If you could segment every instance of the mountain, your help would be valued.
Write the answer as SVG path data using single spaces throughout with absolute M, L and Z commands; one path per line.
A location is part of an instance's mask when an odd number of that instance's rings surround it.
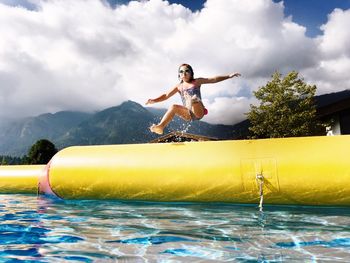
M 155 121 L 155 116 L 141 105 L 131 101 L 127 101 L 118 106 L 106 109 L 95 114 L 72 129 L 62 136 L 57 140 L 58 147 L 65 147 L 71 145 L 85 145 L 108 144 L 143 143 L 155 138 L 155 135 L 150 133 L 147 128 Z
M 79 112 L 62 111 L 54 114 L 43 114 L 36 117 L 31 117 L 3 124 L 0 129 L 0 154 L 4 155 L 21 156 L 26 154 L 31 145 L 35 143 L 38 140 L 43 138 L 54 141 L 69 129 L 71 129 L 83 121 L 91 116 L 91 114 Z
M 71 145 L 85 145 L 108 144 L 118 144 L 145 143 L 158 137 L 159 135 L 150 132 L 149 127 L 154 123 L 158 123 L 166 111 L 162 109 L 146 108 L 133 101 L 127 101 L 116 107 L 109 108 L 95 114 L 95 115 L 79 124 L 77 127 L 68 132 L 57 141 L 58 148 L 62 148 Z M 184 122 L 179 118 L 175 118 L 164 131 L 166 133 L 174 130 L 181 131 L 225 139 L 233 138 L 232 126 L 224 125 L 213 125 L 203 122 Z
M 149 131 L 149 126 L 153 123 L 158 123 L 165 112 L 165 109 L 145 108 L 136 102 L 130 101 L 126 101 L 120 105 L 103 110 L 92 114 L 80 112 L 64 111 L 53 114 L 43 114 L 36 117 L 27 118 L 13 122 L 0 123 L 0 155 L 21 156 L 25 155 L 29 149 L 37 140 L 45 138 L 53 142 L 58 149 L 73 145 L 125 144 L 130 143 L 145 143 L 158 137 L 159 136 Z M 220 139 L 245 139 L 249 133 L 249 121 L 245 120 L 234 125 L 214 125 L 201 121 L 189 122 L 185 122 L 176 117 L 164 131 L 165 134 L 172 131 L 182 131 L 195 134 L 213 137 Z M 318 109 L 331 106 L 335 103 L 350 97 L 350 90 L 344 90 L 344 91 L 321 95 L 315 97 Z
M 28 118 L 4 125 L 0 129 L 0 155 L 22 156 L 27 153 L 32 144 L 38 140 L 44 138 L 53 142 L 58 149 L 73 145 L 90 145 L 113 144 L 145 143 L 158 137 L 158 135 L 150 132 L 148 127 L 153 123 L 158 123 L 165 112 L 163 109 L 145 108 L 133 101 L 127 101 L 118 106 L 109 108 L 92 114 L 79 112 L 70 112 L 66 111 L 53 114 L 45 114 L 35 117 Z M 200 121 L 190 122 L 184 122 L 179 118 L 175 118 L 165 130 L 165 133 L 172 131 L 183 131 L 196 134 L 213 137 L 220 139 L 231 139 L 239 137 L 234 131 L 234 126 L 226 125 L 214 125 Z

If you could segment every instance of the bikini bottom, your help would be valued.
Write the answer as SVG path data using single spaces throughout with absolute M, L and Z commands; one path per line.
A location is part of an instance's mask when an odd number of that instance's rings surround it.
M 192 110 L 189 110 L 190 115 L 191 117 L 191 121 L 199 120 L 203 118 L 203 117 L 200 118 L 196 116 Z
M 188 109 L 189 111 L 190 117 L 191 115 L 191 121 L 199 120 L 203 118 L 204 116 L 208 114 L 208 110 L 206 109 L 201 101 L 197 101 L 194 103 L 201 103 L 204 109 L 204 115 L 201 117 L 200 118 L 196 116 L 192 110 Z

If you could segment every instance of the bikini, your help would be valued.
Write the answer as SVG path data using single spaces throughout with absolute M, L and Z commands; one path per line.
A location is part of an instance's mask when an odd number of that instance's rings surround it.
M 196 116 L 192 110 L 192 105 L 196 103 L 200 103 L 202 104 L 204 109 L 204 114 L 205 116 L 208 112 L 206 108 L 205 108 L 202 102 L 200 87 L 200 85 L 196 87 L 195 80 L 193 80 L 190 87 L 186 88 L 183 87 L 183 83 L 181 83 L 179 87 L 179 91 L 183 105 L 188 109 L 192 120 L 198 120 L 202 119 Z

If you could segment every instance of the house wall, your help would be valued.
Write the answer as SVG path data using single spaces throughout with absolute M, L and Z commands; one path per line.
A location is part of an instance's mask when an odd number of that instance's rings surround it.
M 339 119 L 341 134 L 350 134 L 350 109 L 348 109 L 341 112 L 340 113 Z
M 341 132 L 341 128 L 340 123 L 338 118 L 333 125 L 332 124 L 332 128 L 331 126 L 332 135 L 339 135 L 343 134 Z

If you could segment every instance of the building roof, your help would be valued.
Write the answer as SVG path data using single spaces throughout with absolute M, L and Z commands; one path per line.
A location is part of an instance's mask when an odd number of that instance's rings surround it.
M 320 95 L 315 97 L 316 104 L 318 108 L 320 108 L 325 107 L 343 100 L 350 99 L 350 90 L 348 89 L 338 92 L 336 92 Z
M 175 131 L 174 131 L 164 135 L 149 142 L 152 143 L 158 143 L 177 142 L 196 141 L 209 141 L 218 140 L 217 138 L 199 135 Z
M 315 99 L 317 107 L 317 114 L 320 118 L 331 115 L 338 112 L 346 110 L 350 108 L 350 90 L 345 90 L 343 91 L 326 94 L 315 97 Z

